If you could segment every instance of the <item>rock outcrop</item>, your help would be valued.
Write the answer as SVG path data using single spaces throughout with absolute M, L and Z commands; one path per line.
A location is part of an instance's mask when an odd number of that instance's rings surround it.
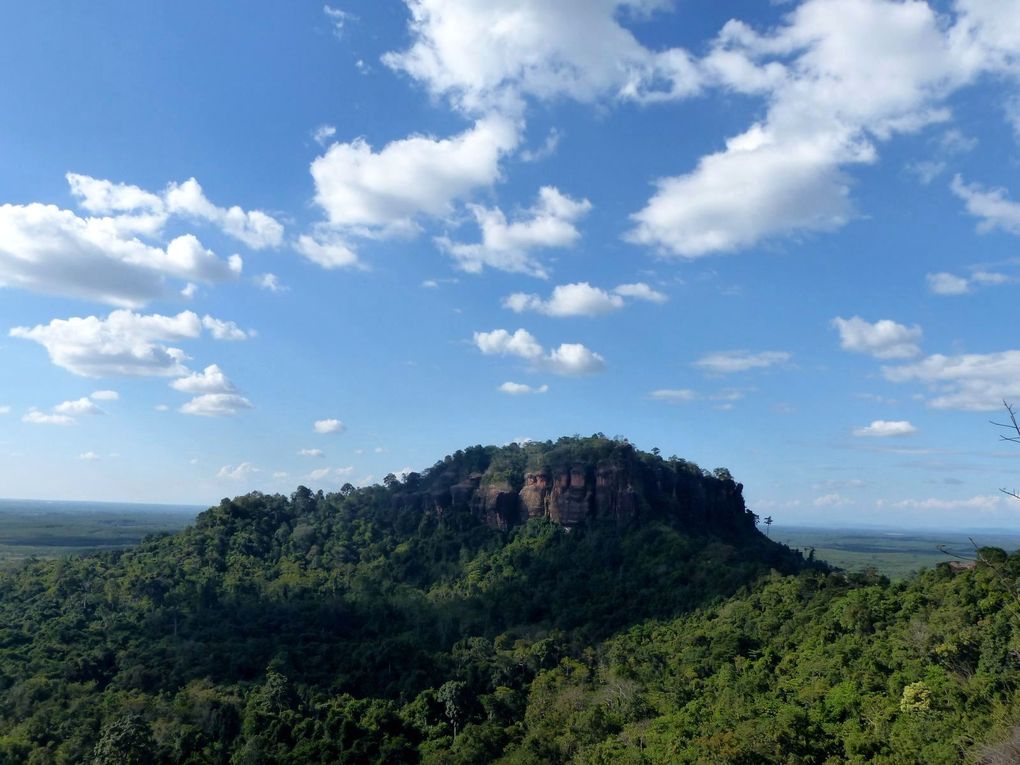
M 507 530 L 536 518 L 545 518 L 568 529 L 596 520 L 626 525 L 644 519 L 656 518 L 706 531 L 741 534 L 754 529 L 754 518 L 744 505 L 741 485 L 733 481 L 726 470 L 710 474 L 683 460 L 668 461 L 641 454 L 625 443 L 614 446 L 615 453 L 589 461 L 561 462 L 554 457 L 538 467 L 522 470 L 519 461 L 516 467 L 481 459 L 473 460 L 477 468 L 469 473 L 451 460 L 439 464 L 425 477 L 418 493 L 406 491 L 394 496 L 394 505 L 426 509 L 441 518 L 451 510 L 471 513 L 492 527 Z

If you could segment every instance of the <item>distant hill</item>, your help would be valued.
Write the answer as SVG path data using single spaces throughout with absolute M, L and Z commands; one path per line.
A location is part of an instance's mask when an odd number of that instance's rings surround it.
M 36 561 L 0 575 L 0 763 L 405 763 L 816 762 L 831 761 L 948 762 L 939 752 L 962 752 L 963 743 L 945 743 L 944 709 L 966 708 L 961 724 L 972 748 L 1013 718 L 1008 693 L 1019 678 L 1007 580 L 1020 564 L 1000 553 L 997 566 L 954 574 L 945 569 L 897 589 L 883 579 L 835 574 L 760 534 L 733 477 L 598 435 L 538 444 L 464 448 L 419 474 L 386 477 L 382 485 L 325 494 L 300 487 L 289 497 L 255 493 L 220 502 L 179 533 L 148 538 L 135 548 L 55 561 Z M 899 717 L 940 733 L 930 740 L 898 736 Z

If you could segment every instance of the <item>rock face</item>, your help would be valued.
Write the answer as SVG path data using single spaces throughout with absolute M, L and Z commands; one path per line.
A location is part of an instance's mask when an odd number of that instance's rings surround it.
M 729 534 L 742 534 L 754 530 L 754 517 L 744 506 L 741 485 L 733 481 L 726 472 L 710 474 L 680 460 L 670 462 L 637 457 L 633 450 L 621 447 L 621 455 L 593 461 L 548 464 L 522 473 L 507 469 L 505 465 L 490 468 L 484 462 L 473 472 L 440 470 L 420 493 L 402 493 L 393 498 L 396 506 L 420 508 L 441 517 L 450 511 L 470 512 L 493 528 L 507 530 L 536 518 L 545 518 L 568 529 L 596 520 L 626 525 L 644 519 L 658 518 L 694 529 Z

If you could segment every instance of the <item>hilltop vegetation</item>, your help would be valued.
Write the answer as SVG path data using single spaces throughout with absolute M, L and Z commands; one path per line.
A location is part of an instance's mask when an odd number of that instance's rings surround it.
M 134 549 L 32 564 L 0 575 L 0 763 L 382 763 L 953 762 L 1006 732 L 1019 711 L 1012 698 L 1020 675 L 1020 642 L 1008 583 L 1020 573 L 1020 558 L 992 557 L 998 565 L 954 575 L 944 567 L 904 584 L 831 572 L 759 534 L 730 474 L 637 451 L 629 443 L 598 437 L 506 447 L 471 447 L 401 481 L 390 475 L 383 485 L 325 495 L 300 488 L 290 497 L 253 494 L 221 502 L 179 534 L 150 538 Z

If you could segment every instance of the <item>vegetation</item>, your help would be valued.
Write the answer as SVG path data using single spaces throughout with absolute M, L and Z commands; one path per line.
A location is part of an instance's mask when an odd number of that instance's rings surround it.
M 821 762 L 954 763 L 988 746 L 1010 747 L 1020 669 L 1020 620 L 1009 584 L 1020 576 L 1020 557 L 985 549 L 978 567 L 955 574 L 946 564 L 905 583 L 835 573 L 758 534 L 727 471 L 705 472 L 690 463 L 635 451 L 628 443 L 599 437 L 517 447 L 471 447 L 404 481 L 327 495 L 300 488 L 290 497 L 253 494 L 220 503 L 179 534 L 148 538 L 136 548 L 56 561 L 35 561 L 0 575 L 0 763 L 526 763 Z M 520 484 L 529 470 L 610 461 L 641 484 L 640 513 L 631 521 L 595 516 L 570 531 L 539 517 L 507 530 L 493 529 L 473 507 L 436 501 L 473 475 L 485 485 Z

